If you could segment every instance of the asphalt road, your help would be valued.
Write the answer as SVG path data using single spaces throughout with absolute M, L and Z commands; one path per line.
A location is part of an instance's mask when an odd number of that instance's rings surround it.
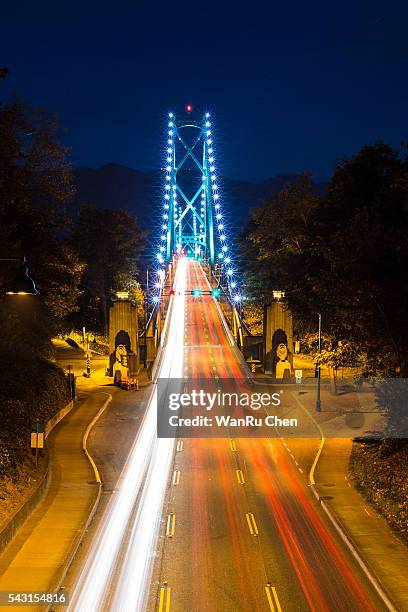
M 363 611 L 385 609 L 359 568 L 333 532 L 307 486 L 306 475 L 299 464 L 294 461 L 280 437 L 267 439 L 185 439 L 177 443 L 162 517 L 160 537 L 147 608 L 164 612 L 238 611 L 273 610 Z M 186 297 L 184 336 L 184 377 L 189 378 L 242 378 L 247 375 L 242 361 L 232 346 L 222 322 L 216 304 L 210 296 L 204 294 L 201 298 Z M 187 290 L 194 288 L 209 289 L 197 262 L 190 262 L 187 271 Z M 316 441 L 310 440 L 311 457 L 315 451 Z
M 104 611 L 215 612 L 304 610 L 333 611 L 380 611 L 385 609 L 351 557 L 333 532 L 308 488 L 305 471 L 287 449 L 286 441 L 280 438 L 159 439 L 156 434 L 156 390 L 155 385 L 120 478 L 95 529 L 82 566 L 72 587 L 69 611 Z M 158 373 L 163 379 L 211 379 L 223 384 L 222 379 L 241 379 L 246 376 L 245 364 L 223 324 L 216 301 L 208 294 L 196 299 L 187 293 L 193 288 L 209 289 L 199 263 L 182 259 L 176 272 L 175 295 L 171 298 L 166 337 Z M 310 457 L 316 452 L 316 440 L 310 440 Z M 303 446 L 303 456 L 309 451 Z
M 66 342 L 58 339 L 54 339 L 53 342 L 56 360 L 59 366 L 65 370 L 63 371 L 68 371 L 70 365 L 75 377 L 82 377 L 86 369 L 86 357 L 82 349 L 71 346 Z M 91 353 L 90 363 L 91 367 L 91 378 L 95 376 L 99 377 L 103 376 L 107 366 L 108 361 L 108 357 L 106 356 Z

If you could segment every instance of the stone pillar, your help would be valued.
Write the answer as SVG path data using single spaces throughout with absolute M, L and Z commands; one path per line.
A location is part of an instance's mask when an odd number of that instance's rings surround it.
M 110 309 L 109 316 L 109 346 L 110 350 L 109 369 L 110 376 L 114 377 L 117 383 L 119 378 L 127 378 L 129 374 L 132 375 L 136 372 L 129 372 L 129 369 L 133 370 L 139 368 L 138 328 L 137 313 L 136 305 L 125 299 L 119 299 L 113 303 Z
M 284 301 L 278 300 L 273 300 L 270 304 L 265 306 L 264 311 L 264 372 L 275 378 L 288 378 L 292 376 L 293 364 L 293 331 L 292 314 Z

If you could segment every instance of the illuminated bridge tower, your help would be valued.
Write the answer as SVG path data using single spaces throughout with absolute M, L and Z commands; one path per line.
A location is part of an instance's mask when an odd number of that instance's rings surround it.
M 192 115 L 192 107 L 188 104 L 184 117 L 177 120 L 173 113 L 169 114 L 166 154 L 165 199 L 164 207 L 166 211 L 163 226 L 165 232 L 160 249 L 160 255 L 168 262 L 174 253 L 183 252 L 190 256 L 209 260 L 210 266 L 215 264 L 213 222 L 211 169 L 215 172 L 211 132 L 211 126 L 208 113 L 200 120 L 195 120 Z
M 238 305 L 241 299 L 237 281 L 237 269 L 234 263 L 228 235 L 228 221 L 226 217 L 218 178 L 214 138 L 210 114 L 206 112 L 199 118 L 195 117 L 192 106 L 188 104 L 180 118 L 170 111 L 168 118 L 165 152 L 165 172 L 163 190 L 163 206 L 161 214 L 159 243 L 155 256 L 159 267 L 158 274 L 163 276 L 165 265 L 170 262 L 174 254 L 183 253 L 189 257 L 208 263 L 224 294 L 233 302 Z
M 192 106 L 188 104 L 181 118 L 169 112 L 165 156 L 165 180 L 163 194 L 164 199 L 159 248 L 157 255 L 158 263 L 163 264 L 170 261 L 174 253 L 184 252 L 187 256 L 208 261 L 212 269 L 216 263 L 218 268 L 223 271 L 227 287 L 233 290 L 236 286 L 226 230 L 226 224 L 223 215 L 220 192 L 217 181 L 215 154 L 210 115 L 208 112 L 198 119 L 194 117 Z

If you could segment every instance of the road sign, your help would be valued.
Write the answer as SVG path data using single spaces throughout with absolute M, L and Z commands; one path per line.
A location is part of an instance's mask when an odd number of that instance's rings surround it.
M 300 351 L 300 341 L 296 340 L 298 341 L 295 341 L 295 353 L 299 353 Z
M 44 446 L 44 425 L 39 423 L 35 423 L 32 425 L 31 436 L 31 448 L 43 448 Z
M 295 371 L 295 375 L 296 381 L 299 385 L 300 384 L 302 380 L 302 372 L 304 372 L 300 369 L 296 369 Z

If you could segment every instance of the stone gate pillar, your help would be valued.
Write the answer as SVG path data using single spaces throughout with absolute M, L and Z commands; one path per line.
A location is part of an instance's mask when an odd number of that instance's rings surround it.
M 292 376 L 293 364 L 293 329 L 292 314 L 284 300 L 284 291 L 274 291 L 270 304 L 266 305 L 264 309 L 264 372 L 275 378 L 289 378 Z
M 128 377 L 130 368 L 134 370 L 139 368 L 138 328 L 137 313 L 136 305 L 126 298 L 120 298 L 112 304 L 109 314 L 109 347 L 110 351 L 109 366 L 109 374 L 116 379 L 124 378 Z M 136 373 L 132 371 L 131 374 Z

